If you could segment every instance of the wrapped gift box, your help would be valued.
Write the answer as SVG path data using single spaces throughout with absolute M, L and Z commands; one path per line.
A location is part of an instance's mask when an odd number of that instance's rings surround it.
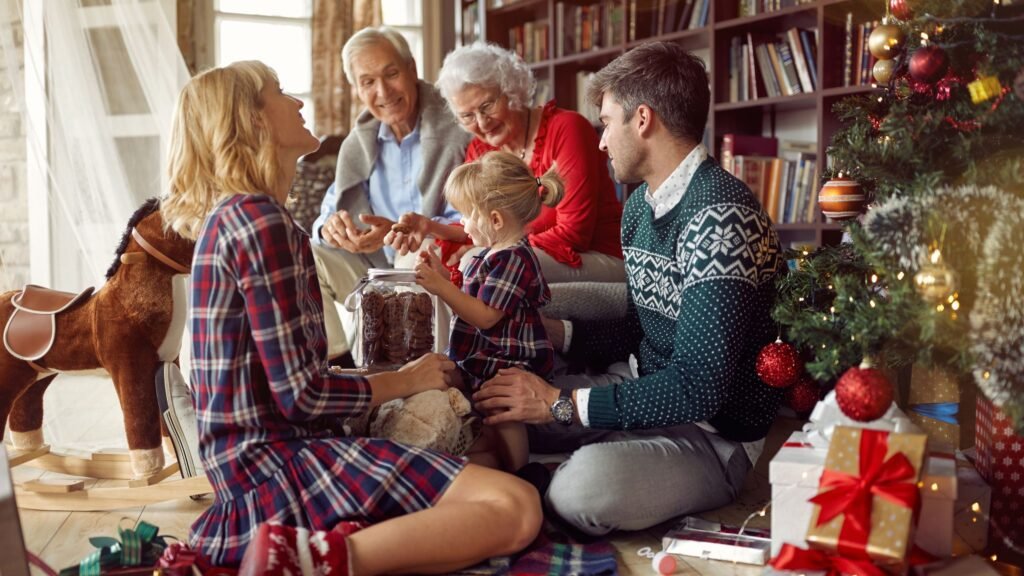
M 1011 420 L 988 399 L 979 395 L 977 400 L 976 443 L 977 459 L 975 463 L 980 476 L 991 485 L 990 533 L 993 540 L 1009 539 L 1018 546 L 1024 545 L 1024 437 L 1016 434 Z
M 832 436 L 821 481 L 807 534 L 808 544 L 813 547 L 837 552 L 847 557 L 862 553 L 880 564 L 901 565 L 910 550 L 914 509 L 918 499 L 916 488 L 922 474 L 928 438 L 922 434 L 901 434 L 837 426 Z M 883 490 L 889 497 L 875 496 L 875 490 Z M 866 487 L 863 483 L 864 478 L 874 478 L 873 482 Z M 863 527 L 862 531 L 857 530 L 858 521 Z
M 915 364 L 912 369 L 908 397 L 907 416 L 916 425 L 934 442 L 933 446 L 943 445 L 952 449 L 965 447 L 960 445 L 960 428 L 956 419 L 960 401 L 960 386 L 952 372 L 940 369 L 932 369 Z
M 988 523 L 985 519 L 990 518 L 991 489 L 970 461 L 961 453 L 957 453 L 956 458 L 957 487 L 958 492 L 954 510 L 954 530 L 960 547 L 954 547 L 954 555 L 978 553 L 985 549 L 988 542 Z
M 793 432 L 769 464 L 769 475 L 772 491 L 771 522 L 771 556 L 777 556 L 783 544 L 787 543 L 802 548 L 806 548 L 806 529 L 809 524 L 813 506 L 809 501 L 817 492 L 820 478 L 828 450 L 816 448 L 806 441 L 806 435 L 802 432 Z
M 943 558 L 951 556 L 953 552 L 954 530 L 954 513 L 958 490 L 958 481 L 955 456 L 950 452 L 941 451 L 928 453 L 921 482 L 919 483 L 921 502 L 919 514 L 917 519 L 914 542 L 919 547 L 936 557 Z
M 793 432 L 770 463 L 769 472 L 772 489 L 771 540 L 771 553 L 774 557 L 785 543 L 802 548 L 808 547 L 806 536 L 814 505 L 808 501 L 817 494 L 820 479 L 828 451 L 810 444 L 804 432 Z M 954 512 L 964 507 L 969 511 L 972 502 L 980 501 L 984 504 L 979 489 L 987 488 L 974 471 L 974 480 L 968 471 L 961 471 L 949 454 L 944 452 L 930 452 L 922 479 L 919 484 L 921 495 L 921 509 L 914 543 L 932 554 L 941 557 L 949 556 L 953 552 Z M 968 478 L 968 488 L 963 498 L 972 499 L 969 503 L 956 502 L 961 476 Z M 961 520 L 962 531 L 976 542 L 978 538 L 978 522 L 967 526 Z M 973 468 L 961 457 L 972 473 Z

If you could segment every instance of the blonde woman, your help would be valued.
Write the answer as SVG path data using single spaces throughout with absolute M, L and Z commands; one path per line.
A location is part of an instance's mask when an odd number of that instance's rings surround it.
M 304 127 L 300 101 L 282 92 L 274 72 L 260 62 L 241 62 L 199 74 L 183 89 L 176 114 L 170 151 L 170 190 L 163 202 L 164 215 L 178 233 L 197 240 L 192 276 L 192 379 L 203 463 L 215 491 L 215 502 L 192 526 L 191 544 L 214 565 L 242 565 L 242 574 L 299 572 L 286 558 L 310 558 L 320 574 L 370 574 L 404 572 L 443 573 L 525 547 L 537 533 L 542 515 L 535 489 L 510 475 L 478 467 L 445 455 L 381 440 L 332 436 L 328 424 L 337 418 L 361 414 L 380 403 L 426 390 L 447 388 L 453 362 L 433 353 L 392 372 L 361 378 L 328 372 L 322 300 L 308 237 L 283 208 L 298 158 L 317 148 L 317 139 Z

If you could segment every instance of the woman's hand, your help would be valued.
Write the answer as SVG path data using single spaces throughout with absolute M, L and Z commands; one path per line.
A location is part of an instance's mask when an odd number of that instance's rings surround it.
M 500 369 L 497 375 L 485 382 L 472 398 L 476 409 L 487 414 L 484 420 L 484 424 L 491 425 L 507 422 L 516 422 L 534 424 L 552 423 L 551 406 L 559 397 L 559 390 L 551 385 L 535 374 L 516 368 Z
M 410 212 L 402 215 L 398 222 L 394 224 L 384 238 L 384 243 L 394 249 L 399 255 L 403 256 L 410 252 L 418 251 L 429 232 L 430 219 L 422 215 Z
M 443 354 L 428 353 L 402 366 L 398 371 L 409 385 L 407 396 L 427 390 L 444 390 L 454 383 L 456 364 Z
M 448 286 L 452 286 L 450 279 L 450 273 L 441 263 L 440 259 L 435 253 L 428 249 L 420 252 L 418 257 L 418 261 L 415 267 L 416 281 L 419 285 L 431 293 L 437 295 Z

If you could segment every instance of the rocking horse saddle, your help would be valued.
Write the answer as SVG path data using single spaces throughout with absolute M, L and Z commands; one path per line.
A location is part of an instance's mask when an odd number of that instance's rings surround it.
M 10 354 L 20 359 L 30 362 L 40 359 L 50 351 L 55 338 L 55 315 L 68 310 L 85 301 L 92 295 L 94 288 L 90 287 L 79 293 L 64 292 L 30 284 L 12 298 L 11 302 L 16 309 L 11 315 L 4 330 L 4 345 Z

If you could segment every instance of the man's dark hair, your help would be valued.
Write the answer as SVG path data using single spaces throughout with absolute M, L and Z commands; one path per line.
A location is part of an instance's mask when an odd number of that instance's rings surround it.
M 587 88 L 587 101 L 600 108 L 603 94 L 608 92 L 623 107 L 625 120 L 630 120 L 640 104 L 646 104 L 657 114 L 661 121 L 674 136 L 693 142 L 701 142 L 704 133 L 710 104 L 710 93 L 706 69 L 702 61 L 677 44 L 669 42 L 649 42 L 636 47 L 618 57 L 594 75 Z

